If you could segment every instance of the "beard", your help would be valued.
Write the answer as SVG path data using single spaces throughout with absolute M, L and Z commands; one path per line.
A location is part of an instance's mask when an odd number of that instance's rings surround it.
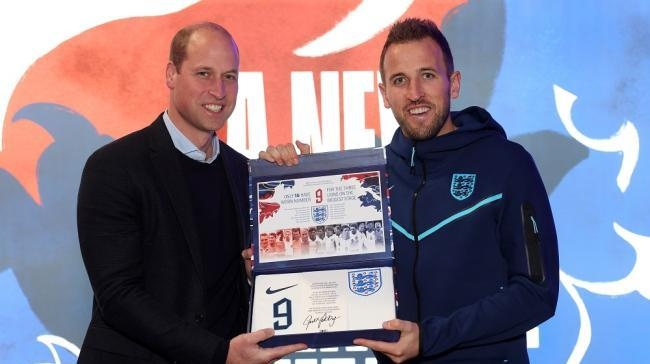
M 408 113 L 406 110 L 402 115 L 392 111 L 397 121 L 404 136 L 411 140 L 418 141 L 429 139 L 438 135 L 448 119 L 450 110 L 450 101 L 448 99 L 441 109 L 433 105 L 429 105 L 433 112 L 432 118 L 424 123 L 419 123 L 417 124 L 408 122 Z

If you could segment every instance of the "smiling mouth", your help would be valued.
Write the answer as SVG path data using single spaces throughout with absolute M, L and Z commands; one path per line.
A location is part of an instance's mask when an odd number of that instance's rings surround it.
M 221 111 L 223 107 L 223 105 L 213 104 L 205 104 L 204 107 L 205 108 L 210 111 L 215 113 Z
M 408 113 L 411 115 L 419 115 L 423 114 L 427 112 L 431 109 L 429 106 L 418 106 L 420 107 L 415 107 L 408 110 Z

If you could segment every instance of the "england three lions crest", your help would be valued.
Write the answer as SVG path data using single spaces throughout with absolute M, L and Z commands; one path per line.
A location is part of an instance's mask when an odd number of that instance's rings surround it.
M 476 174 L 464 174 L 454 173 L 451 180 L 450 192 L 453 197 L 458 200 L 463 200 L 469 197 L 473 193 L 475 185 L 476 179 Z
M 320 224 L 325 223 L 328 219 L 328 206 L 326 205 L 320 205 L 318 206 L 312 206 L 311 209 L 311 215 L 312 219 L 315 223 Z
M 380 269 L 366 269 L 364 270 L 360 270 L 348 272 L 349 288 L 354 293 L 363 296 L 369 296 L 379 291 L 382 285 L 381 273 Z

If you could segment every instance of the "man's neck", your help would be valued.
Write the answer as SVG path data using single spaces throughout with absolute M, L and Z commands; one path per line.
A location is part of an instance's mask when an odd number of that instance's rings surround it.
M 198 146 L 197 145 L 198 149 L 205 153 L 206 157 L 204 158 L 207 160 L 211 158 L 214 152 L 213 150 L 213 146 L 212 139 L 215 135 L 210 135 L 207 139 L 202 145 Z

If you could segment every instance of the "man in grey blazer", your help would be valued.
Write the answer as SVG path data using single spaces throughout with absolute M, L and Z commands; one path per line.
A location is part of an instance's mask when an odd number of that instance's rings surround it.
M 234 109 L 238 88 L 239 53 L 234 39 L 222 26 L 207 22 L 189 26 L 179 31 L 172 41 L 165 79 L 171 95 L 168 108 L 149 126 L 117 140 L 97 150 L 88 160 L 83 171 L 78 198 L 78 231 L 82 256 L 94 292 L 93 313 L 80 353 L 78 363 L 267 363 L 307 347 L 302 344 L 262 349 L 258 343 L 272 336 L 274 331 L 269 328 L 246 334 L 247 304 L 249 291 L 242 252 L 249 244 L 248 175 L 246 158 L 219 140 L 215 132 L 222 128 Z

